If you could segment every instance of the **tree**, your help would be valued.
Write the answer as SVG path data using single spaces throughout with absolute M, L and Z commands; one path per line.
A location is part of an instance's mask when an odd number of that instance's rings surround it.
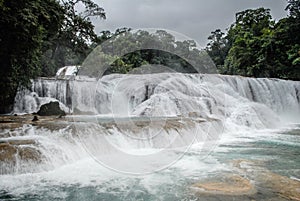
M 270 10 L 263 8 L 259 8 L 257 9 L 248 9 L 244 11 L 240 12 L 236 14 L 236 22 L 229 28 L 227 39 L 232 42 L 232 46 L 225 61 L 225 73 L 231 74 L 235 74 L 258 77 L 266 77 L 270 76 L 270 71 L 265 67 L 268 63 L 269 57 L 272 53 L 268 51 L 268 48 L 264 48 L 271 38 L 272 38 L 274 23 L 270 14 Z
M 300 14 L 300 4 L 299 0 L 287 0 L 288 4 L 286 8 L 289 12 L 289 16 L 280 20 L 276 23 L 272 20 L 269 9 L 262 8 L 245 10 L 236 14 L 236 22 L 230 26 L 226 36 L 219 30 L 214 31 L 209 38 L 209 42 L 206 49 L 219 68 L 219 72 L 225 74 L 236 74 L 245 76 L 262 77 L 273 77 L 287 79 L 300 80 Z M 224 57 L 224 52 L 226 56 L 224 64 L 224 68 L 220 68 Z M 228 48 L 221 52 L 223 46 Z
M 190 73 L 197 73 L 201 68 L 202 72 L 210 72 L 205 68 L 209 68 L 212 65 L 208 55 L 197 49 L 196 42 L 192 40 L 176 41 L 174 36 L 164 30 L 158 30 L 152 33 L 144 30 L 139 30 L 135 32 L 131 32 L 131 29 L 125 28 L 116 30 L 114 34 L 109 31 L 103 31 L 98 38 L 98 43 L 101 44 L 101 51 L 97 50 L 92 52 L 93 56 L 86 60 L 91 59 L 93 64 L 85 65 L 83 66 L 87 69 L 91 68 L 89 66 L 95 66 L 90 69 L 94 72 L 97 67 L 93 63 L 98 63 L 98 73 L 91 74 L 87 72 L 89 70 L 84 70 L 86 75 L 94 75 L 116 73 L 127 73 L 135 68 L 136 68 L 150 64 L 157 66 L 167 66 L 177 72 Z M 115 58 L 114 62 L 108 64 L 111 60 L 105 60 L 100 58 Z M 102 72 L 104 68 L 106 72 Z M 105 63 L 102 61 L 108 61 Z
M 18 87 L 22 85 L 27 87 L 30 83 L 30 79 L 38 75 L 40 71 L 40 65 L 39 58 L 41 55 L 43 41 L 47 38 L 51 37 L 57 33 L 59 29 L 59 25 L 62 23 L 61 18 L 63 11 L 58 2 L 54 0 L 17 0 L 19 1 L 2 0 L 0 6 L 0 64 L 1 68 L 0 73 L 0 82 L 1 86 L 0 93 L 0 100 L 1 104 L 0 109 L 0 113 L 10 112 L 12 108 L 14 98 Z
M 230 48 L 230 45 L 228 41 L 225 36 L 225 32 L 224 34 L 220 29 L 216 29 L 218 30 L 213 31 L 209 37 L 207 38 L 210 40 L 208 44 L 207 45 L 206 49 L 209 55 L 215 63 L 221 73 L 223 72 L 224 65 L 226 57 Z
M 297 80 L 300 80 L 300 38 L 299 34 L 300 30 L 300 1 L 298 0 L 288 0 L 288 5 L 285 9 L 289 11 L 289 16 L 285 22 L 280 22 L 287 27 L 283 30 L 285 30 L 284 35 L 288 36 L 289 37 L 285 37 L 285 49 L 287 49 L 287 60 L 289 63 L 287 67 L 287 77 Z
M 300 16 L 300 1 L 298 0 L 288 0 L 288 4 L 285 10 L 288 10 L 289 12 L 289 16 L 293 18 L 298 18 L 299 20 Z
M 91 0 L 65 0 L 61 1 L 55 0 L 20 0 L 18 1 L 0 0 L 0 64 L 1 68 L 0 73 L 0 81 L 1 87 L 0 92 L 0 100 L 1 102 L 0 113 L 9 112 L 12 108 L 15 95 L 18 87 L 23 86 L 28 87 L 31 79 L 42 74 L 45 76 L 53 75 L 61 65 L 80 64 L 90 51 L 89 43 L 96 41 L 97 37 L 94 31 L 94 27 L 89 17 L 96 17 L 105 18 L 104 10 Z M 83 12 L 77 13 L 76 6 L 80 4 L 84 6 Z
M 61 2 L 61 6 L 63 10 L 63 20 L 60 26 L 59 31 L 44 44 L 43 49 L 44 53 L 42 59 L 43 64 L 42 75 L 45 76 L 53 76 L 57 70 L 59 68 L 66 65 L 77 65 L 81 64 L 86 56 L 90 53 L 91 49 L 89 44 L 97 41 L 98 37 L 94 30 L 94 26 L 91 21 L 91 17 L 97 17 L 101 19 L 106 19 L 104 9 L 96 4 L 91 0 L 66 0 Z M 82 12 L 78 12 L 76 8 L 79 4 L 84 8 Z

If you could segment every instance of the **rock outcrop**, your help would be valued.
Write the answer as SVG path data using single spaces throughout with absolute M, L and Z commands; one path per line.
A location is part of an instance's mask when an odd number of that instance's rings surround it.
M 35 140 L 11 140 L 9 141 L 0 141 L 0 174 L 10 174 L 16 172 L 18 172 L 18 166 L 17 164 L 23 165 L 36 164 L 41 163 L 42 159 L 42 155 L 40 151 L 37 149 Z
M 256 191 L 254 186 L 249 179 L 242 177 L 243 176 L 232 174 L 234 175 L 224 175 L 220 178 L 219 178 L 215 181 L 200 182 L 196 184 L 193 186 L 199 193 L 215 195 L 217 194 L 224 195 L 250 195 L 255 193 Z
M 38 115 L 43 116 L 51 116 L 55 115 L 57 116 L 61 115 L 63 116 L 67 114 L 60 108 L 59 103 L 60 102 L 49 102 L 49 103 L 42 105 L 37 113 Z

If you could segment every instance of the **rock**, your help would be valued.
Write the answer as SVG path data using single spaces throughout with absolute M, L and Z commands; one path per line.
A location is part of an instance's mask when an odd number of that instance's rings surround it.
M 22 160 L 30 161 L 34 161 L 39 162 L 41 159 L 41 153 L 35 148 L 31 146 L 23 146 L 25 145 L 29 145 L 29 144 L 28 140 L 23 143 L 20 143 L 19 141 L 15 143 L 0 143 L 0 161 L 3 162 L 15 163 L 17 159 L 18 158 Z
M 233 160 L 233 165 L 238 168 L 250 177 L 251 176 L 256 181 L 256 185 L 261 188 L 268 189 L 268 191 L 276 193 L 279 196 L 286 199 L 291 200 L 300 201 L 300 181 L 292 179 L 291 178 L 274 173 L 262 166 L 263 162 L 261 161 L 238 160 L 234 161 Z
M 7 143 L 1 143 L 0 146 L 0 159 L 1 163 L 6 162 L 10 162 L 14 164 L 16 159 L 15 160 L 15 155 L 17 151 L 16 147 Z
M 35 141 L 29 140 L 25 140 L 22 142 L 23 140 L 16 140 L 18 141 L 0 142 L 0 175 L 3 174 L 11 174 L 17 172 L 27 172 L 26 168 L 25 170 L 21 169 L 24 167 L 29 167 L 30 165 L 30 169 L 35 169 L 36 165 L 42 163 L 42 154 L 35 145 Z
M 188 117 L 195 118 L 202 117 L 200 113 L 198 112 L 189 112 L 188 115 Z
M 35 117 L 31 120 L 34 122 L 34 121 L 38 121 L 39 120 L 37 116 L 33 116 Z
M 46 116 L 61 115 L 65 116 L 67 114 L 60 108 L 59 103 L 60 102 L 49 102 L 49 103 L 42 105 L 37 113 L 38 115 L 42 116 Z
M 32 121 L 34 117 L 34 115 L 28 114 L 24 115 L 12 116 L 5 115 L 7 116 L 0 116 L 0 138 L 9 137 L 11 136 L 15 136 L 16 130 L 18 130 L 18 132 L 22 132 L 24 126 L 27 125 L 25 126 L 31 125 L 37 128 L 45 128 L 51 130 L 51 131 L 56 130 L 62 129 L 67 127 L 72 123 L 74 122 L 74 118 L 71 116 L 68 118 L 57 118 L 57 116 L 43 116 L 38 116 L 39 121 Z M 58 115 L 58 116 L 62 116 L 63 115 Z M 1 139 L 0 140 L 1 143 Z
M 237 175 L 225 175 L 215 181 L 200 182 L 192 186 L 200 193 L 214 195 L 218 194 L 221 195 L 250 195 L 255 193 L 256 191 L 253 184 L 247 179 L 241 176 Z
M 36 141 L 34 140 L 27 139 L 29 140 L 0 140 L 0 145 L 3 144 L 7 143 L 11 145 L 35 145 L 36 143 Z
M 18 153 L 21 160 L 28 161 L 41 162 L 41 152 L 38 150 L 34 148 L 30 147 L 21 147 L 18 149 Z
M 263 173 L 259 176 L 262 176 L 259 178 L 263 178 L 263 186 L 267 188 L 274 189 L 276 193 L 277 191 L 279 195 L 279 196 L 288 199 L 293 200 L 300 201 L 300 182 L 296 180 L 291 179 L 287 177 L 273 173 L 273 172 L 268 171 L 264 173 Z
M 89 111 L 84 111 L 86 112 L 79 110 L 81 109 L 75 108 L 74 107 L 73 114 L 76 115 L 95 115 L 96 113 Z

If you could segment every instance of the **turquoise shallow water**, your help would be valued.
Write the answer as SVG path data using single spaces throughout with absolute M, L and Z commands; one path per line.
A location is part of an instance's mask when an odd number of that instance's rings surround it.
M 222 147 L 230 148 L 230 154 L 226 153 L 218 152 L 216 153 L 216 157 L 220 158 L 233 159 L 239 158 L 251 160 L 259 160 L 264 161 L 265 167 L 274 172 L 276 172 L 286 176 L 293 177 L 300 177 L 300 135 L 300 126 L 295 124 L 293 129 L 285 129 L 277 131 L 267 132 L 269 131 L 261 131 L 256 135 L 249 137 L 245 136 L 241 137 L 238 141 L 232 144 L 228 144 L 220 145 Z M 250 142 L 243 142 L 243 139 L 250 140 Z
M 207 200 L 288 200 L 260 182 L 255 181 L 256 178 L 249 176 L 256 186 L 256 193 L 249 195 L 211 195 L 198 193 L 192 187 L 193 184 L 203 180 L 211 180 L 216 178 L 223 174 L 238 174 L 239 171 L 232 165 L 233 161 L 240 160 L 254 161 L 259 168 L 254 167 L 253 171 L 261 171 L 260 168 L 297 180 L 300 176 L 300 125 L 291 125 L 290 127 L 278 130 L 269 130 L 239 133 L 232 136 L 222 136 L 227 139 L 220 142 L 219 146 L 209 155 L 204 157 L 201 153 L 194 152 L 198 147 L 196 146 L 186 153 L 182 159 L 167 169 L 153 174 L 135 177 L 114 172 L 103 167 L 91 159 L 81 160 L 54 170 L 37 173 L 14 175 L 0 175 L 0 200 L 116 200 Z

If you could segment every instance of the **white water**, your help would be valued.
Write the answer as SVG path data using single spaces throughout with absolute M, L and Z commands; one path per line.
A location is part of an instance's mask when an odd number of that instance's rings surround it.
M 79 70 L 80 66 L 65 66 L 59 69 L 58 70 L 56 74 L 56 77 L 61 78 L 67 78 L 67 77 L 69 78 L 73 76 L 73 77 L 76 76 Z
M 6 166 L 1 166 L 2 173 L 8 172 L 13 175 L 3 176 L 0 186 L 15 194 L 33 190 L 38 194 L 46 189 L 48 185 L 79 184 L 83 186 L 97 186 L 109 181 L 114 183 L 103 187 L 99 191 L 106 191 L 105 188 L 114 187 L 126 191 L 125 185 L 131 185 L 132 180 L 128 180 L 126 176 L 112 171 L 143 174 L 169 167 L 160 174 L 144 177 L 141 182 L 148 191 L 155 190 L 152 185 L 171 184 L 178 169 L 181 176 L 191 176 L 203 172 L 203 176 L 211 172 L 228 169 L 228 167 L 215 158 L 208 154 L 212 151 L 229 151 L 217 147 L 223 144 L 236 142 L 236 139 L 242 139 L 241 144 L 259 136 L 260 130 L 269 129 L 266 133 L 272 133 L 272 129 L 276 129 L 293 122 L 299 123 L 300 117 L 300 82 L 286 81 L 282 80 L 245 78 L 236 76 L 175 74 L 153 74 L 151 75 L 108 75 L 97 81 L 92 79 L 78 78 L 74 80 L 61 80 L 41 78 L 33 81 L 32 91 L 20 91 L 16 98 L 15 113 L 23 113 L 35 111 L 38 107 L 37 98 L 32 98 L 32 92 L 36 93 L 41 100 L 45 97 L 58 100 L 72 112 L 76 113 L 81 112 L 96 115 L 82 116 L 71 116 L 65 128 L 53 130 L 26 125 L 15 131 L 3 130 L 0 136 L 9 133 L 10 137 L 2 138 L 2 140 L 27 139 L 35 139 L 38 143 L 37 148 L 44 157 L 42 163 L 16 167 L 8 171 Z M 150 125 L 142 128 L 136 124 L 144 119 Z M 16 188 L 11 182 L 15 181 L 15 173 L 19 183 Z M 102 122 L 116 122 L 113 126 L 106 126 Z M 27 182 L 38 185 L 38 189 L 34 186 L 23 186 Z M 166 121 L 174 119 L 178 123 L 169 125 Z M 27 172 L 37 172 L 33 175 L 19 175 Z M 263 138 L 271 138 L 270 134 L 262 134 Z M 61 198 L 66 195 L 56 195 Z M 25 164 L 27 161 L 18 161 Z M 119 185 L 122 181 L 125 186 Z
M 98 82 L 93 79 L 78 78 L 75 80 L 66 80 L 41 78 L 34 80 L 31 91 L 36 93 L 29 94 L 29 92 L 20 91 L 15 100 L 15 112 L 27 112 L 34 104 L 39 105 L 33 98 L 24 101 L 24 95 L 31 96 L 48 97 L 56 99 L 68 107 L 70 111 L 77 110 L 84 112 L 93 112 L 96 114 L 113 114 L 118 115 L 126 113 L 127 116 L 133 115 L 160 116 L 186 115 L 191 112 L 198 112 L 202 117 L 231 118 L 239 118 L 246 113 L 260 112 L 271 114 L 271 110 L 278 115 L 291 119 L 299 117 L 300 105 L 300 83 L 298 82 L 264 78 L 258 79 L 235 76 L 207 75 L 171 74 L 169 74 L 129 75 L 113 75 L 105 76 Z M 265 116 L 261 114 L 257 116 Z
M 221 172 L 232 172 L 232 167 L 224 161 L 237 157 L 246 158 L 238 152 L 240 148 L 233 147 L 243 144 L 247 147 L 248 142 L 259 140 L 263 140 L 267 142 L 279 141 L 281 143 L 287 142 L 299 147 L 299 136 L 294 136 L 294 139 L 286 139 L 293 136 L 279 135 L 275 130 L 264 131 L 248 132 L 239 133 L 234 139 L 232 136 L 225 135 L 219 147 L 214 149 L 214 154 L 204 157 L 201 154 L 201 148 L 196 144 L 179 160 L 167 169 L 154 174 L 133 177 L 112 171 L 100 165 L 92 158 L 88 156 L 79 160 L 75 158 L 67 164 L 57 167 L 52 170 L 46 169 L 40 171 L 36 173 L 0 175 L 0 189 L 15 197 L 15 200 L 25 200 L 29 199 L 36 200 L 123 200 L 198 200 L 199 196 L 195 196 L 188 190 L 190 185 L 204 178 L 204 179 Z M 291 155 L 286 155 L 287 159 L 271 154 L 267 147 L 265 154 L 257 155 L 251 155 L 251 159 L 267 161 L 270 160 L 280 160 L 283 164 L 292 159 Z M 55 136 L 58 145 L 65 145 L 65 153 L 72 152 L 80 152 L 80 146 L 74 146 L 72 150 L 68 150 L 71 146 L 64 143 Z M 241 150 L 250 150 L 264 152 L 263 147 L 249 147 Z M 210 200 L 224 200 L 222 196 L 213 196 Z M 295 173 L 291 174 L 291 178 L 298 178 L 299 168 Z M 253 196 L 238 199 L 236 200 L 253 200 Z M 61 154 L 53 152 L 52 157 Z M 287 164 L 279 167 L 282 168 L 291 165 Z M 237 199 L 229 196 L 228 200 Z M 286 200 L 275 197 L 275 200 Z M 147 150 L 140 149 L 144 154 Z M 280 148 L 278 144 L 278 150 L 280 154 Z M 53 146 L 50 141 L 48 145 Z
M 299 122 L 300 106 L 300 82 L 269 79 L 258 79 L 233 76 L 164 73 L 166 74 L 132 75 L 111 75 L 103 77 L 99 82 L 94 79 L 80 77 L 75 80 L 62 79 L 49 79 L 41 78 L 33 81 L 31 92 L 27 90 L 20 91 L 16 97 L 15 112 L 21 113 L 36 112 L 42 103 L 52 100 L 60 101 L 61 107 L 70 107 L 64 110 L 70 111 L 97 114 L 102 116 L 90 116 L 84 123 L 69 123 L 72 128 L 55 131 L 49 131 L 32 128 L 31 138 L 39 142 L 42 153 L 46 158 L 44 166 L 50 169 L 87 157 L 86 148 L 88 153 L 96 157 L 109 166 L 121 166 L 125 172 L 154 171 L 143 166 L 138 169 L 129 165 L 128 161 L 149 165 L 147 161 L 155 163 L 155 158 L 133 159 L 128 155 L 141 152 L 136 150 L 142 149 L 148 154 L 146 150 L 152 150 L 154 157 L 158 157 L 154 149 L 158 149 L 158 153 L 161 154 L 161 149 L 179 148 L 184 152 L 191 144 L 200 143 L 203 149 L 212 150 L 218 143 L 223 133 L 244 131 L 256 129 L 271 129 L 278 128 L 286 123 Z M 142 119 L 131 120 L 132 117 L 151 117 L 145 121 L 150 125 L 142 128 L 135 124 Z M 177 117 L 175 124 L 182 124 L 181 126 L 167 125 L 166 120 L 171 117 Z M 102 126 L 103 121 L 112 121 L 116 124 L 109 129 Z M 177 156 L 172 156 L 160 165 L 163 167 L 173 162 Z M 13 172 L 26 172 L 30 170 L 16 170 Z M 198 119 L 207 122 L 200 123 L 194 122 Z M 103 156 L 103 153 L 108 153 L 109 157 Z M 59 154 L 53 155 L 52 149 Z M 179 118 L 187 118 L 187 121 Z M 74 152 L 68 150 L 79 150 Z M 72 119 L 76 122 L 79 119 Z M 156 120 L 152 118 L 161 118 Z

